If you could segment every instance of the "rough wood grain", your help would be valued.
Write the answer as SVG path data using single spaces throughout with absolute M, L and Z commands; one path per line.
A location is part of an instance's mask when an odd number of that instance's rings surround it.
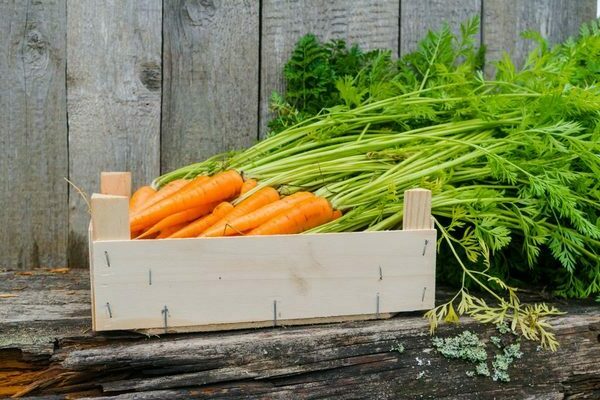
M 458 32 L 459 24 L 472 17 L 481 14 L 481 0 L 430 0 L 426 1 L 416 0 L 401 0 L 400 31 L 400 53 L 405 54 L 416 49 L 418 42 L 423 39 L 428 30 L 436 30 L 440 29 L 443 23 L 447 23 L 453 31 Z
M 558 43 L 573 35 L 577 34 L 581 24 L 596 18 L 597 0 L 483 0 L 483 41 L 487 48 L 487 61 L 499 60 L 504 52 L 508 52 L 513 60 L 518 65 L 522 65 L 528 52 L 536 47 L 535 43 L 520 37 L 520 33 L 526 30 L 533 30 L 539 32 L 552 43 Z
M 61 266 L 66 264 L 68 210 L 67 205 L 67 185 L 63 178 L 68 176 L 67 143 L 66 94 L 65 84 L 66 50 L 65 34 L 66 14 L 65 0 L 35 1 L 1 0 L 0 5 L 0 220 L 0 253 L 2 266 L 19 269 L 40 266 Z
M 307 1 L 289 0 L 284 1 L 274 0 L 264 0 L 262 7 L 260 106 L 260 135 L 264 137 L 269 117 L 269 100 L 273 91 L 281 93 L 285 90 L 282 73 L 283 67 L 298 39 L 304 34 L 314 33 L 322 40 L 343 39 L 350 43 L 356 43 L 365 49 L 381 48 L 398 49 L 398 28 L 399 0 L 361 0 L 352 2 L 351 6 L 345 0 L 311 0 Z
M 69 62 L 67 68 L 69 131 L 69 161 L 70 179 L 87 193 L 98 191 L 100 170 L 133 170 L 133 187 L 147 183 L 159 173 L 161 78 L 161 36 L 162 4 L 161 0 L 117 1 L 68 0 L 68 20 L 67 45 Z M 90 218 L 85 205 L 76 190 L 71 189 L 69 200 L 70 204 L 69 264 L 74 267 L 85 267 L 87 263 L 87 226 Z
M 164 38 L 163 59 L 164 71 L 162 121 L 161 166 L 163 172 L 204 159 L 217 153 L 246 147 L 254 142 L 257 136 L 259 31 L 259 5 L 257 1 L 198 0 L 174 0 L 164 2 L 163 34 Z
M 142 399 L 335 398 L 348 399 L 367 398 L 484 399 L 488 398 L 523 399 L 598 398 L 600 390 L 600 311 L 595 304 L 569 303 L 559 306 L 569 314 L 552 320 L 561 344 L 558 353 L 537 351 L 535 342 L 522 342 L 523 356 L 510 369 L 511 383 L 498 383 L 484 377 L 467 377 L 465 373 L 469 367 L 461 362 L 443 358 L 433 350 L 426 321 L 419 314 L 402 314 L 389 320 L 218 333 L 149 337 L 126 333 L 94 335 L 89 331 L 89 302 L 86 271 L 73 270 L 64 276 L 38 270 L 31 275 L 0 273 L 0 292 L 22 292 L 20 298 L 0 299 L 0 388 L 10 394 L 18 391 L 38 396 L 30 399 L 62 399 L 86 396 L 91 399 Z M 499 333 L 494 329 L 466 320 L 459 326 L 444 325 L 439 332 L 440 336 L 454 335 L 468 328 L 485 338 Z M 406 348 L 402 354 L 391 349 L 400 342 Z
M 0 293 L 10 293 L 16 296 L 8 298 L 0 298 L 0 349 L 15 348 L 36 356 L 52 354 L 55 340 L 64 337 L 76 337 L 88 330 L 91 323 L 90 312 L 89 283 L 89 274 L 84 270 L 70 270 L 67 274 L 55 273 L 40 269 L 23 272 L 0 272 Z
M 403 223 L 403 230 L 413 230 L 434 229 L 431 213 L 431 201 L 432 195 L 430 190 L 422 189 L 411 189 L 404 192 Z M 424 255 L 426 250 L 424 249 Z

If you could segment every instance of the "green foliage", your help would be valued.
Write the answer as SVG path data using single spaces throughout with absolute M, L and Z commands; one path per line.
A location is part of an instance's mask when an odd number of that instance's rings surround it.
M 285 65 L 283 73 L 286 85 L 285 95 L 273 93 L 271 99 L 271 110 L 276 116 L 268 123 L 271 135 L 319 113 L 323 109 L 336 105 L 342 102 L 349 106 L 361 104 L 363 96 L 367 93 L 369 85 L 377 85 L 389 76 L 384 71 L 391 66 L 390 52 L 380 51 L 363 52 L 356 44 L 349 48 L 343 40 L 336 40 L 322 44 L 314 34 L 307 34 L 298 41 L 289 60 Z M 360 81 L 360 87 L 355 87 L 355 80 Z
M 597 297 L 600 293 L 600 95 L 600 22 L 584 25 L 579 36 L 552 48 L 539 34 L 528 32 L 524 36 L 538 44 L 519 68 L 505 55 L 494 63 L 496 74 L 492 80 L 482 72 L 484 50 L 477 48 L 478 21 L 476 17 L 463 24 L 458 35 L 447 26 L 426 35 L 416 50 L 395 61 L 388 50 L 365 51 L 338 41 L 323 44 L 313 35 L 304 36 L 298 43 L 284 71 L 287 87 L 285 94 L 274 94 L 271 106 L 275 114 L 269 138 L 236 155 L 218 157 L 172 172 L 159 179 L 160 184 L 179 177 L 234 167 L 266 184 L 279 186 L 285 194 L 300 190 L 314 191 L 345 212 L 343 216 L 310 232 L 329 232 L 394 229 L 401 225 L 403 191 L 416 187 L 430 188 L 433 193 L 432 211 L 439 233 L 438 281 L 459 287 L 455 297 L 427 313 L 433 331 L 442 321 L 456 323 L 463 314 L 491 324 L 507 324 L 511 330 L 555 350 L 558 344 L 546 320 L 560 311 L 543 304 L 524 305 L 519 302 L 517 288 L 543 284 L 564 297 Z M 476 291 L 484 292 L 494 300 L 483 300 Z

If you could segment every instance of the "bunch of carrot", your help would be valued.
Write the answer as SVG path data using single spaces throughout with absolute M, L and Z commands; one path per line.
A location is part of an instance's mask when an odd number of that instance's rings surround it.
M 339 211 L 334 211 L 327 200 L 308 192 L 298 192 L 282 198 L 275 188 L 268 186 L 260 187 L 254 179 L 244 180 L 236 170 L 228 170 L 211 176 L 200 175 L 192 179 L 176 179 L 157 191 L 149 186 L 140 187 L 130 198 L 130 227 L 132 238 L 147 239 L 232 236 L 241 235 L 264 235 L 300 233 L 331 221 L 342 215 Z

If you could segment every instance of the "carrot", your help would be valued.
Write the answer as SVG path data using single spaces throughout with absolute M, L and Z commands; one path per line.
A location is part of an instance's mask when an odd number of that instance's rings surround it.
M 144 232 L 144 233 L 137 237 L 137 239 L 142 239 L 158 232 L 163 232 L 167 228 L 176 225 L 193 221 L 207 214 L 211 213 L 213 209 L 217 206 L 217 203 L 210 203 L 208 204 L 182 211 L 168 216 L 163 219 Z
M 332 216 L 332 220 L 334 220 L 340 218 L 342 216 L 342 212 L 339 210 L 334 210 Z
M 229 170 L 215 175 L 207 180 L 195 180 L 184 188 L 168 197 L 149 207 L 142 210 L 130 218 L 130 228 L 132 231 L 148 227 L 168 216 L 175 213 L 210 203 L 219 202 L 232 198 L 239 194 L 243 181 L 239 173 L 233 170 Z
M 156 191 L 154 195 L 149 198 L 135 213 L 131 213 L 131 217 L 140 212 L 159 202 L 173 194 L 192 182 L 192 180 L 182 179 L 178 179 L 173 181 L 172 181 L 157 191 Z
M 168 238 L 183 238 L 196 237 L 202 233 L 206 229 L 224 217 L 234 209 L 233 205 L 227 202 L 223 202 L 216 206 L 212 213 L 193 222 L 173 234 Z
M 223 232 L 220 232 L 222 236 L 228 236 L 235 235 L 240 232 L 247 232 L 259 226 L 273 218 L 279 214 L 289 210 L 293 205 L 309 198 L 314 198 L 313 194 L 309 192 L 298 192 L 279 200 L 268 204 L 254 211 L 238 217 L 236 218 L 231 218 L 228 215 L 229 222 Z
M 129 213 L 132 214 L 138 210 L 148 199 L 157 192 L 150 186 L 142 186 L 131 196 L 129 204 Z
M 174 233 L 188 225 L 188 222 L 184 222 L 179 224 L 168 227 L 160 231 L 160 232 L 156 238 L 157 239 L 164 239 L 168 238 Z
M 256 210 L 264 206 L 279 200 L 279 193 L 273 187 L 266 187 L 259 190 L 238 204 L 233 211 L 205 231 L 199 236 L 206 237 L 210 237 L 223 236 L 228 225 L 233 220 Z
M 328 201 L 324 198 L 317 197 L 307 199 L 297 204 L 288 211 L 279 215 L 267 222 L 249 232 L 248 235 L 259 235 L 290 234 L 299 233 L 327 222 L 331 221 L 333 215 L 333 211 Z
M 257 181 L 253 179 L 247 179 L 242 186 L 240 193 L 242 195 L 249 191 L 257 186 Z

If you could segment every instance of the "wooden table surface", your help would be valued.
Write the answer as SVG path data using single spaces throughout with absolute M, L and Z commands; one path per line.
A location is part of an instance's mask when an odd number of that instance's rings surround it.
M 497 382 L 488 377 L 469 377 L 466 372 L 474 367 L 462 361 L 445 359 L 433 348 L 427 322 L 420 313 L 404 314 L 385 320 L 310 326 L 269 328 L 229 332 L 170 335 L 150 337 L 132 332 L 96 334 L 91 330 L 88 272 L 84 270 L 57 271 L 36 270 L 29 272 L 0 272 L 0 398 L 17 394 L 33 399 L 91 398 L 96 399 L 232 399 L 243 398 L 280 399 L 329 398 L 352 399 L 400 399 L 404 398 L 469 399 L 506 398 L 525 399 L 600 398 L 600 304 L 590 302 L 570 302 L 557 305 L 568 314 L 551 320 L 562 346 L 554 353 L 539 350 L 537 344 L 523 340 L 521 346 L 525 355 L 510 367 L 511 382 Z M 484 338 L 499 334 L 494 327 L 480 325 L 466 318 L 459 326 L 442 326 L 437 335 L 441 337 L 455 335 L 469 329 Z M 405 346 L 403 353 L 391 349 L 399 344 Z

